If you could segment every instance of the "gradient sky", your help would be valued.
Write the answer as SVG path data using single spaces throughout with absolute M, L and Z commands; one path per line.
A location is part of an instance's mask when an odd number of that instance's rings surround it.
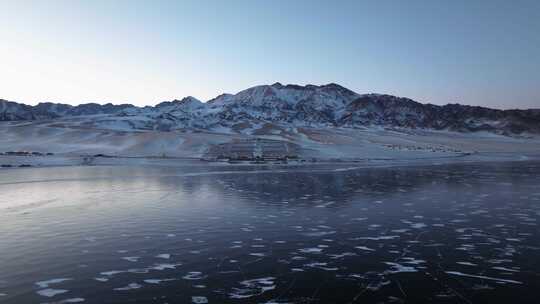
M 479 0 L 371 1 L 236 1 L 232 0 L 210 1 L 116 1 L 0 0 L 0 98 L 32 104 L 44 101 L 73 103 L 94 102 L 130 103 L 144 105 L 191 95 L 204 101 L 224 92 L 233 93 L 255 85 L 272 83 L 319 84 L 336 82 L 359 93 L 377 92 L 409 97 L 425 103 L 445 104 L 455 102 L 501 108 L 540 108 L 540 1 Z

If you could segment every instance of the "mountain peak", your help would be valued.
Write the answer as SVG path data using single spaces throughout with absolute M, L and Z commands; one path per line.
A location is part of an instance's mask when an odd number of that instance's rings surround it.
M 185 103 L 203 103 L 200 100 L 192 96 L 186 96 L 188 97 L 184 97 L 181 101 L 180 99 L 180 102 Z
M 322 88 L 337 89 L 346 89 L 346 88 L 336 83 L 327 83 L 329 84 L 321 85 Z

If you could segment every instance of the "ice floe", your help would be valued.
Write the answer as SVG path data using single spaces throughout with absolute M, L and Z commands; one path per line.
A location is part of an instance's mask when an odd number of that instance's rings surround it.
M 192 271 L 182 277 L 183 279 L 188 280 L 200 280 L 206 278 L 206 275 L 203 275 L 202 272 L 194 271 Z
M 372 240 L 376 241 L 383 240 L 391 240 L 396 239 L 400 237 L 399 235 L 382 235 L 384 236 L 370 237 L 359 237 L 355 239 L 360 240 Z
M 126 291 L 131 290 L 138 289 L 142 287 L 143 286 L 137 283 L 131 283 L 126 286 L 118 288 L 114 288 L 114 290 L 119 291 Z
M 304 265 L 306 267 L 314 268 L 329 271 L 336 271 L 340 268 L 336 267 L 329 267 L 327 262 L 313 262 L 313 263 L 309 263 Z
M 58 284 L 63 282 L 73 280 L 70 278 L 57 278 L 55 279 L 51 279 L 49 280 L 36 282 L 35 285 L 36 285 L 41 288 L 46 288 L 50 285 Z
M 302 253 L 306 253 L 317 254 L 322 252 L 324 250 L 321 248 L 304 248 L 297 250 Z
M 66 299 L 59 302 L 57 302 L 61 304 L 66 303 L 80 303 L 85 301 L 85 299 L 83 298 L 69 298 L 71 299 Z
M 391 262 L 384 262 L 384 264 L 391 266 L 391 268 L 388 272 L 393 274 L 397 273 L 410 272 L 418 272 L 418 271 L 415 267 L 400 265 L 402 264 Z
M 53 297 L 60 294 L 67 293 L 68 291 L 69 290 L 61 289 L 57 289 L 45 288 L 47 289 L 38 290 L 36 293 L 42 296 L 47 297 Z
M 275 278 L 273 277 L 266 277 L 262 278 L 254 279 L 242 281 L 239 284 L 243 286 L 242 288 L 234 288 L 232 292 L 229 293 L 229 297 L 233 299 L 242 299 L 249 298 L 260 295 L 267 291 L 275 289 L 276 287 L 275 282 L 274 284 Z
M 192 296 L 192 303 L 197 304 L 204 304 L 209 303 L 207 298 L 203 296 Z
M 142 282 L 149 284 L 159 284 L 163 282 L 166 282 L 178 280 L 174 278 L 168 278 L 166 279 L 146 279 Z
M 156 264 L 148 269 L 156 270 L 160 270 L 158 271 L 169 269 L 176 269 L 177 267 L 182 265 L 182 263 L 163 263 L 159 264 Z
M 374 251 L 376 250 L 365 246 L 355 246 L 354 248 L 365 251 Z

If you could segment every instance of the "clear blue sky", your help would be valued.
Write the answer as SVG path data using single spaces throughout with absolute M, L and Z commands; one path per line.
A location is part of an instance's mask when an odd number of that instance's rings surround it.
M 224 92 L 234 93 L 251 86 L 276 82 L 303 84 L 339 83 L 359 93 L 377 92 L 409 97 L 424 102 L 443 104 L 455 102 L 501 108 L 540 108 L 540 1 L 479 0 L 457 1 L 430 0 L 420 1 L 256 1 L 179 1 L 56 1 L 0 0 L 0 98 L 35 104 L 41 101 L 67 102 L 75 104 L 89 101 L 118 103 L 127 102 L 142 105 L 192 95 L 204 101 Z

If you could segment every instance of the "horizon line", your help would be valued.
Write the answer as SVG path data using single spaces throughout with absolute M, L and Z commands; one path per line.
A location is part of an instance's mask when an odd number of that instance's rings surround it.
M 319 85 L 308 83 L 304 85 L 301 85 L 293 83 L 283 84 L 277 81 L 272 84 L 260 84 L 252 86 L 234 93 L 230 93 L 224 92 L 219 94 L 214 97 L 207 100 L 202 100 L 192 95 L 188 95 L 178 98 L 175 97 L 168 100 L 162 100 L 155 103 L 150 103 L 142 105 L 136 105 L 128 101 L 124 102 L 104 101 L 84 101 L 73 104 L 68 102 L 58 101 L 51 101 L 47 100 L 43 101 L 39 101 L 33 104 L 15 100 L 5 99 L 0 96 L 0 101 L 12 102 L 34 107 L 40 104 L 46 104 L 46 103 L 67 105 L 75 107 L 88 104 L 97 104 L 102 106 L 109 104 L 117 106 L 118 105 L 130 105 L 137 108 L 154 107 L 163 102 L 169 102 L 180 101 L 187 98 L 193 98 L 205 104 L 223 95 L 236 95 L 243 91 L 258 87 L 265 86 L 271 87 L 277 85 L 284 87 L 291 86 L 296 86 L 305 88 L 310 86 L 321 87 L 336 85 L 353 92 L 361 96 L 370 95 L 393 96 L 393 97 L 409 99 L 423 105 L 431 105 L 441 107 L 452 105 L 458 105 L 479 108 L 491 109 L 504 111 L 521 110 L 540 110 L 540 107 L 536 108 L 508 108 L 492 107 L 468 104 L 457 102 L 450 102 L 443 104 L 437 104 L 429 102 L 423 102 L 409 97 L 387 93 L 377 93 L 373 92 L 367 93 L 359 93 L 335 82 L 331 82 Z

